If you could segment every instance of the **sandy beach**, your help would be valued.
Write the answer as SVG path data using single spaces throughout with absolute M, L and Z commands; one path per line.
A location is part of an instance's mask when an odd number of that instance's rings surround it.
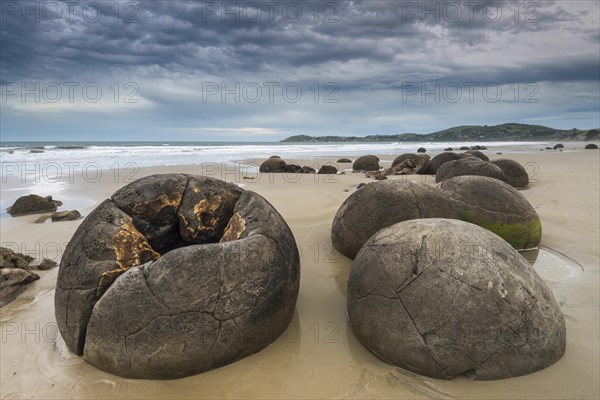
M 351 261 L 334 250 L 330 240 L 331 223 L 338 208 L 360 183 L 373 181 L 363 174 L 347 172 L 342 175 L 257 174 L 244 167 L 219 164 L 141 168 L 133 176 L 106 170 L 98 177 L 84 179 L 80 173 L 63 177 L 60 182 L 22 180 L 17 176 L 8 177 L 2 185 L 2 203 L 28 193 L 71 199 L 84 216 L 131 178 L 137 179 L 150 174 L 178 172 L 204 175 L 237 183 L 264 196 L 279 212 L 291 227 L 301 253 L 301 285 L 294 318 L 284 334 L 261 352 L 224 367 L 188 378 L 170 381 L 127 380 L 98 370 L 84 363 L 82 358 L 70 353 L 58 333 L 54 316 L 54 290 L 58 269 L 40 272 L 41 279 L 29 285 L 20 297 L 0 310 L 1 348 L 0 399 L 35 398 L 39 399 L 96 398 L 132 399 L 201 398 L 469 398 L 485 399 L 512 398 L 566 399 L 577 398 L 594 399 L 600 397 L 600 334 L 598 305 L 600 285 L 599 247 L 600 151 L 583 149 L 581 144 L 569 143 L 564 152 L 544 151 L 487 153 L 490 158 L 511 158 L 525 166 L 530 176 L 530 186 L 521 192 L 539 213 L 543 227 L 542 247 L 550 254 L 565 256 L 565 266 L 545 266 L 543 260 L 533 265 L 558 298 L 567 323 L 567 351 L 560 361 L 544 370 L 522 377 L 487 382 L 471 381 L 465 378 L 443 381 L 416 375 L 381 361 L 360 344 L 349 328 L 346 318 L 346 287 Z M 64 247 L 81 221 L 35 224 L 36 215 L 1 219 L 2 245 L 36 257 L 47 257 L 59 260 Z M 287 161 L 309 166 L 333 162 L 346 154 L 337 157 Z M 389 177 L 434 185 L 434 176 L 411 175 Z M 385 167 L 399 154 L 378 154 Z M 352 164 L 338 164 L 341 170 L 350 169 Z M 247 165 L 261 160 L 246 160 Z

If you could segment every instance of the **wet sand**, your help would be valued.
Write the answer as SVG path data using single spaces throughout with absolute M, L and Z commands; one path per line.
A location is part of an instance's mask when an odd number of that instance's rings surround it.
M 345 311 L 346 284 L 351 262 L 332 248 L 329 237 L 333 215 L 360 182 L 371 182 L 363 174 L 286 176 L 282 174 L 256 174 L 206 166 L 204 174 L 238 183 L 261 194 L 274 205 L 291 227 L 301 252 L 301 285 L 295 316 L 284 335 L 262 351 L 233 364 L 200 375 L 173 381 L 128 380 L 105 373 L 85 364 L 81 358 L 68 352 L 56 329 L 53 300 L 57 269 L 39 272 L 41 279 L 31 284 L 17 300 L 0 310 L 1 343 L 0 352 L 0 399 L 32 398 L 55 399 L 78 398 L 335 398 L 595 398 L 599 397 L 599 250 L 600 151 L 579 151 L 488 154 L 492 158 L 511 158 L 528 165 L 532 184 L 522 192 L 540 214 L 543 226 L 542 245 L 571 257 L 583 266 L 584 273 L 541 273 L 559 301 L 567 323 L 567 348 L 565 356 L 552 367 L 526 376 L 490 382 L 475 382 L 462 377 L 452 381 L 443 381 L 415 375 L 380 361 L 359 343 L 347 325 Z M 2 245 L 20 246 L 21 251 L 31 255 L 58 258 L 80 221 L 40 224 L 33 223 L 37 215 L 1 220 Z M 52 194 L 58 201 L 62 195 L 81 200 L 83 216 L 125 183 L 122 178 L 114 179 L 114 174 L 105 174 L 100 181 L 92 183 L 77 178 L 54 192 L 55 183 L 28 190 L 41 195 Z M 156 173 L 178 172 L 203 174 L 200 166 L 150 168 L 140 170 L 134 178 Z M 2 201 L 6 200 L 26 184 L 10 180 L 2 185 Z M 434 184 L 434 176 L 390 177 Z M 302 165 L 336 160 L 336 158 L 298 161 Z M 385 166 L 395 155 L 379 155 Z M 255 180 L 245 180 L 242 176 L 256 176 Z M 344 168 L 351 168 L 351 164 L 339 164 Z

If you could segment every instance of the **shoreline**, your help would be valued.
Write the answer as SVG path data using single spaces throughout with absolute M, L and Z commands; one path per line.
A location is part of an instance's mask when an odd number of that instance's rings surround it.
M 3 341 L 0 377 L 2 398 L 24 397 L 43 398 L 165 398 L 231 397 L 274 398 L 372 397 L 419 398 L 427 397 L 494 398 L 597 398 L 600 393 L 597 383 L 600 355 L 598 340 L 599 242 L 600 155 L 598 151 L 571 150 L 549 152 L 536 150 L 527 153 L 489 150 L 485 153 L 492 158 L 509 158 L 531 166 L 529 188 L 520 191 L 538 212 L 543 225 L 542 246 L 562 253 L 584 266 L 583 274 L 546 280 L 561 305 L 567 324 L 567 350 L 563 359 L 546 369 L 529 375 L 490 382 L 471 381 L 461 377 L 449 382 L 416 375 L 381 362 L 357 341 L 346 322 L 345 305 L 346 284 L 351 260 L 333 250 L 329 237 L 333 215 L 358 184 L 372 182 L 361 173 L 330 175 L 259 174 L 224 168 L 220 164 L 150 167 L 140 168 L 133 179 L 152 174 L 176 172 L 202 174 L 237 183 L 260 194 L 273 204 L 292 229 L 301 253 L 301 286 L 294 318 L 284 334 L 261 352 L 219 369 L 176 381 L 147 381 L 123 379 L 95 369 L 67 351 L 61 338 L 52 334 L 54 317 L 53 296 L 57 269 L 41 272 L 41 279 L 29 285 L 19 298 L 0 310 Z M 39 215 L 0 219 L 2 239 L 39 253 L 62 250 L 81 221 L 40 224 L 32 223 Z M 79 210 L 85 215 L 123 184 L 123 176 L 105 175 L 95 182 L 78 179 L 66 184 L 60 193 L 51 193 L 54 184 L 38 185 L 34 191 L 41 195 L 52 195 L 59 200 L 61 195 L 95 202 Z M 331 162 L 348 154 L 307 159 L 284 158 L 288 163 Z M 21 182 L 8 182 L 2 186 L 2 198 L 23 189 Z M 388 177 L 435 184 L 434 176 L 411 175 Z M 386 168 L 399 153 L 378 154 Z M 352 164 L 339 164 L 347 170 Z M 255 176 L 250 181 L 242 176 Z

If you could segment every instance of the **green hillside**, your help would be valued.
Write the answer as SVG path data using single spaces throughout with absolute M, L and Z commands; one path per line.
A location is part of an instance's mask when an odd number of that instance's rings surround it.
M 583 141 L 598 140 L 600 136 L 600 129 L 584 130 L 561 130 L 539 125 L 532 125 L 511 123 L 492 126 L 467 125 L 455 127 L 440 131 L 426 134 L 405 133 L 392 135 L 370 135 L 362 137 L 352 136 L 320 136 L 316 137 L 305 135 L 299 135 L 288 137 L 280 142 L 404 142 L 437 141 L 548 141 Z

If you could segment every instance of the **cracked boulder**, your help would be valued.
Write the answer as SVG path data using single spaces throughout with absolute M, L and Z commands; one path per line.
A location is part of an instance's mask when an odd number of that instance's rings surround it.
M 406 220 L 425 218 L 448 218 L 459 219 L 479 225 L 497 234 L 517 249 L 526 249 L 536 247 L 541 240 L 541 222 L 535 210 L 522 194 L 506 183 L 493 178 L 477 176 L 461 176 L 446 180 L 435 187 L 422 183 L 403 181 L 375 182 L 366 185 L 348 197 L 337 211 L 332 224 L 331 233 L 332 244 L 341 254 L 353 259 L 365 242 L 374 234 L 381 229 Z
M 268 202 L 257 194 L 218 180 L 193 175 L 170 174 L 149 176 L 127 185 L 95 209 L 77 229 L 61 260 L 55 298 L 56 319 L 62 336 L 71 352 L 83 355 L 86 362 L 108 372 L 129 378 L 166 379 L 185 377 L 225 365 L 259 351 L 278 337 L 288 324 L 293 314 L 299 286 L 299 257 L 294 237 L 284 220 Z
M 422 154 L 404 153 L 395 158 L 392 163 L 391 168 L 395 167 L 403 163 L 408 160 L 412 161 L 416 168 L 417 173 L 422 170 L 425 171 L 429 162 L 431 159 L 430 155 Z
M 551 291 L 524 258 L 505 241 L 481 227 L 461 221 L 446 219 L 423 219 L 403 222 L 381 230 L 366 243 L 353 262 L 348 284 L 347 315 L 353 331 L 363 344 L 384 361 L 419 374 L 442 379 L 450 379 L 462 375 L 479 380 L 492 380 L 524 375 L 546 368 L 560 359 L 565 352 L 566 336 L 565 320 Z
M 497 179 L 502 181 L 506 181 L 506 178 L 501 168 L 489 162 L 487 162 L 475 157 L 469 157 L 461 159 L 447 162 L 441 165 L 438 169 L 435 176 L 435 181 L 439 182 L 458 176 L 485 176 Z

